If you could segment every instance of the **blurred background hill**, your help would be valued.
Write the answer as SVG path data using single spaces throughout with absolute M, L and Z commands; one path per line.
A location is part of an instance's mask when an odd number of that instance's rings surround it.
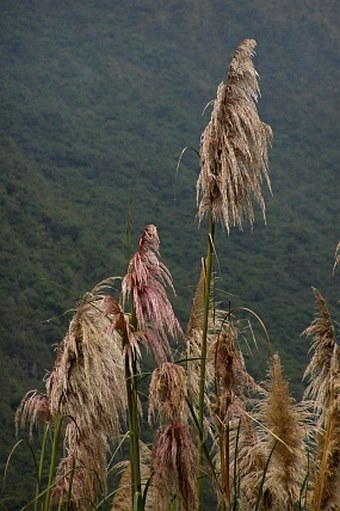
M 159 229 L 162 258 L 173 274 L 177 295 L 174 304 L 184 328 L 200 268 L 200 258 L 205 255 L 205 227 L 196 223 L 195 187 L 199 169 L 195 152 L 186 152 L 176 180 L 176 163 L 183 146 L 198 148 L 200 135 L 209 118 L 209 109 L 202 115 L 205 105 L 214 97 L 218 83 L 224 79 L 233 51 L 244 38 L 255 38 L 258 44 L 255 65 L 261 77 L 260 116 L 274 131 L 270 162 L 273 196 L 266 192 L 267 227 L 259 214 L 253 231 L 217 233 L 217 252 L 223 280 L 218 283 L 227 301 L 253 308 L 265 321 L 276 349 L 280 351 L 293 390 L 298 397 L 303 389 L 301 381 L 309 344 L 300 334 L 311 321 L 314 310 L 311 286 L 318 286 L 335 318 L 339 318 L 339 273 L 332 278 L 333 255 L 339 236 L 340 205 L 339 162 L 340 4 L 335 0 L 281 1 L 177 0 L 124 0 L 22 1 L 0 0 L 0 103 L 0 210 L 1 216 L 0 279 L 0 455 L 3 468 L 14 441 L 14 412 L 22 396 L 31 388 L 42 387 L 42 379 L 53 363 L 54 348 L 63 336 L 72 309 L 82 294 L 108 275 L 123 275 L 129 254 L 125 241 L 130 202 L 133 249 L 146 223 L 155 223 Z M 8 509 L 15 510 L 28 497 L 32 467 L 21 445 L 10 463 L 2 498 Z M 258 331 L 259 351 L 250 362 L 256 376 L 264 376 L 266 349 Z

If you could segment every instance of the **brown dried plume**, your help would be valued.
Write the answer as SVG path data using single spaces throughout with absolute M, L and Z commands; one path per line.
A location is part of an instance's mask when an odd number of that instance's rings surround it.
M 149 389 L 149 423 L 158 416 L 162 423 L 170 421 L 186 421 L 187 416 L 186 393 L 186 373 L 183 367 L 174 363 L 166 362 L 159 366 L 153 371 Z
M 264 398 L 259 405 L 259 412 L 256 417 L 266 428 L 263 432 L 263 449 L 267 457 L 273 448 L 273 451 L 266 476 L 265 489 L 272 495 L 272 504 L 270 509 L 274 511 L 283 511 L 281 510 L 294 511 L 294 504 L 298 501 L 302 485 L 307 471 L 306 440 L 306 423 L 309 417 L 308 412 L 303 403 L 296 403 L 289 393 L 288 384 L 284 377 L 281 362 L 277 354 L 272 357 L 269 369 L 268 378 L 265 384 Z

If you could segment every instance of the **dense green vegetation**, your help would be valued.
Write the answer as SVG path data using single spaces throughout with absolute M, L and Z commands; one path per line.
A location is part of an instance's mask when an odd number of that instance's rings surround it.
M 338 240 L 339 198 L 339 128 L 338 3 L 326 0 L 321 7 L 316 0 L 305 5 L 288 2 L 213 2 L 204 1 L 158 2 L 104 1 L 16 2 L 1 0 L 0 35 L 1 86 L 0 157 L 1 265 L 0 298 L 1 464 L 5 462 L 14 441 L 13 418 L 16 407 L 26 390 L 41 385 L 41 379 L 53 364 L 53 347 L 63 335 L 68 314 L 82 294 L 104 276 L 123 274 L 129 250 L 125 243 L 129 200 L 132 204 L 132 236 L 134 244 L 146 223 L 155 223 L 159 229 L 163 258 L 172 272 L 178 296 L 175 304 L 184 327 L 201 258 L 205 251 L 205 239 L 195 220 L 195 186 L 198 173 L 196 155 L 187 151 L 175 183 L 176 162 L 183 146 L 198 147 L 199 137 L 208 115 L 200 116 L 205 104 L 213 97 L 235 47 L 245 37 L 254 37 L 259 45 L 256 66 L 260 73 L 263 98 L 259 107 L 262 118 L 272 126 L 274 135 L 270 169 L 274 195 L 266 197 L 268 226 L 264 226 L 259 216 L 253 232 L 217 233 L 217 249 L 226 299 L 252 307 L 262 316 L 280 353 L 294 390 L 301 393 L 301 379 L 308 345 L 299 335 L 310 322 L 313 311 L 312 284 L 324 294 L 332 313 L 338 298 L 339 276 L 332 278 L 333 253 Z M 24 474 L 31 473 L 22 445 L 19 455 L 13 456 L 3 494 L 9 509 L 16 509 L 27 490 Z M 258 376 L 264 363 L 261 352 L 256 359 L 254 370 Z

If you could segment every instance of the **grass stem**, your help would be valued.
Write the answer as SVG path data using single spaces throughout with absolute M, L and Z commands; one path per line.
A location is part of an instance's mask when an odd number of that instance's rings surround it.
M 204 410 L 205 385 L 206 371 L 207 340 L 209 323 L 210 301 L 210 292 L 212 272 L 213 262 L 213 248 L 214 244 L 215 224 L 210 213 L 209 222 L 209 227 L 207 251 L 205 270 L 204 293 L 203 318 L 202 344 L 201 351 L 200 381 L 198 411 L 198 426 L 203 436 Z M 204 479 L 203 462 L 204 457 L 203 450 L 203 438 L 200 438 L 198 449 L 199 472 L 197 486 L 199 508 L 198 506 L 199 511 L 203 511 L 203 483 Z
M 49 430 L 49 425 L 47 424 L 44 429 L 44 431 L 42 441 L 42 445 L 41 449 L 38 469 L 37 474 L 36 495 L 36 497 L 34 505 L 34 511 L 38 511 L 38 496 L 41 492 L 41 485 L 40 487 L 43 471 L 44 461 L 46 453 L 46 449 L 47 441 Z
M 44 511 L 50 511 L 50 503 L 52 490 L 53 486 L 53 482 L 55 471 L 58 455 L 59 442 L 60 438 L 62 423 L 62 417 L 58 416 L 56 420 L 55 428 L 53 436 L 53 441 L 52 445 L 51 458 L 48 479 L 47 492 L 45 500 Z

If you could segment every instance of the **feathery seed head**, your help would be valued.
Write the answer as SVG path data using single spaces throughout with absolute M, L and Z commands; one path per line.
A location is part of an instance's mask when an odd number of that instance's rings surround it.
M 329 407 L 327 421 L 328 423 L 322 449 L 326 449 L 325 456 L 324 478 L 321 490 L 321 509 L 325 511 L 337 511 L 339 507 L 340 497 L 340 367 L 339 365 L 333 373 L 333 379 L 332 400 Z
M 187 418 L 186 397 L 186 374 L 184 368 L 174 363 L 166 362 L 157 367 L 153 372 L 149 389 L 149 422 L 155 419 L 158 414 L 161 422 L 174 421 L 186 422 Z
M 153 460 L 154 478 L 153 483 L 163 505 L 164 509 L 169 509 L 172 492 L 177 494 L 181 508 L 186 511 L 195 511 L 197 504 L 196 486 L 197 470 L 197 456 L 193 442 L 187 425 L 179 422 L 172 422 L 171 424 L 160 429 L 157 434 L 155 439 L 153 451 Z
M 130 300 L 136 316 L 137 330 L 143 333 L 143 338 L 153 351 L 158 362 L 165 362 L 167 355 L 171 357 L 171 353 L 168 336 L 176 337 L 182 335 L 182 331 L 166 293 L 166 285 L 174 291 L 171 274 L 168 269 L 159 259 L 159 240 L 157 230 L 154 225 L 148 225 L 145 229 L 140 240 L 138 250 L 129 263 L 127 274 L 124 278 L 122 284 L 123 303 Z M 158 345 L 154 344 L 155 336 L 159 339 Z M 153 330 L 154 335 L 150 335 Z
M 283 375 L 283 370 L 279 356 L 277 354 L 272 357 L 269 370 L 269 378 L 265 385 L 264 398 L 259 405 L 259 411 L 256 417 L 265 427 L 263 447 L 269 457 L 270 450 L 275 446 L 267 472 L 266 485 L 273 498 L 273 509 L 278 511 L 284 509 L 293 509 L 299 495 L 307 470 L 307 461 L 305 444 L 306 438 L 306 423 L 309 417 L 308 411 L 303 403 L 297 404 L 289 394 L 288 384 Z
M 230 407 L 233 405 L 235 396 L 234 391 L 235 380 L 234 365 L 237 355 L 235 348 L 236 330 L 232 324 L 229 324 L 227 330 L 219 333 L 215 338 L 210 347 L 208 354 L 209 358 L 215 357 L 213 361 L 215 370 L 216 400 L 213 407 L 215 413 L 222 422 L 230 420 Z
M 47 382 L 47 391 L 50 401 L 51 414 L 56 417 L 59 413 L 67 417 L 73 417 L 79 429 L 83 432 L 96 431 L 99 425 L 115 438 L 119 437 L 119 420 L 126 407 L 126 396 L 121 390 L 121 382 L 124 377 L 124 371 L 123 356 L 117 332 L 115 330 L 110 336 L 111 321 L 104 315 L 102 296 L 85 295 L 70 323 L 68 331 L 58 349 L 56 362 Z
M 94 501 L 99 488 L 105 489 L 106 481 L 106 455 L 108 451 L 108 439 L 118 439 L 120 435 L 120 422 L 127 405 L 127 399 L 121 383 L 124 379 L 124 364 L 120 338 L 116 330 L 112 331 L 111 322 L 107 315 L 107 307 L 102 295 L 94 295 L 90 293 L 85 296 L 71 321 L 68 332 L 59 347 L 55 366 L 47 382 L 47 387 L 52 416 L 62 415 L 67 423 L 64 438 L 64 445 L 68 455 L 59 464 L 57 476 L 61 481 L 54 491 L 54 497 L 59 500 L 67 497 L 66 488 L 73 476 L 72 490 L 72 500 L 81 510 L 86 509 L 89 502 Z M 75 465 L 74 476 L 69 471 L 70 459 Z
M 230 430 L 232 469 L 233 474 L 239 478 L 240 484 L 240 498 L 244 511 L 254 511 L 255 505 L 260 486 L 260 482 L 264 472 L 266 463 L 266 455 L 259 435 L 255 427 L 255 423 L 249 415 L 244 415 L 241 419 L 232 421 L 230 425 Z M 234 481 L 235 488 L 237 481 Z M 234 466 L 236 460 L 237 467 Z
M 325 420 L 325 412 L 329 403 L 331 383 L 333 376 L 332 371 L 332 367 L 339 364 L 339 350 L 336 341 L 335 329 L 326 303 L 320 292 L 315 287 L 313 290 L 317 312 L 315 318 L 309 326 L 305 329 L 304 334 L 312 337 L 311 349 L 314 353 L 305 371 L 304 378 L 309 378 L 309 383 L 305 391 L 305 397 L 309 397 L 316 402 L 316 411 L 321 411 L 320 420 L 320 425 L 323 425 Z
M 52 492 L 52 500 L 54 504 L 64 503 L 68 502 L 71 509 L 76 509 L 79 511 L 87 511 L 90 503 L 95 502 L 99 490 L 106 492 L 106 454 L 108 449 L 107 440 L 102 431 L 98 431 L 84 438 L 74 422 L 69 422 L 65 430 L 64 443 L 64 447 L 66 451 L 66 455 L 59 463 L 55 479 L 57 483 Z
M 256 44 L 254 40 L 246 39 L 238 47 L 230 64 L 227 81 L 220 84 L 217 90 L 217 96 L 213 103 L 211 118 L 202 135 L 200 149 L 201 170 L 197 183 L 197 197 L 199 222 L 210 211 L 214 222 L 219 221 L 229 234 L 230 227 L 237 226 L 242 230 L 244 218 L 247 218 L 251 226 L 254 222 L 253 195 L 260 206 L 265 221 L 265 204 L 261 189 L 263 179 L 271 190 L 268 166 L 268 149 L 272 134 L 271 128 L 260 120 L 256 105 L 259 94 L 258 76 L 252 61 Z
M 321 409 L 319 420 L 318 443 L 315 455 L 315 461 L 313 473 L 313 491 L 311 500 L 313 509 L 321 509 L 327 511 L 337 511 L 340 500 L 340 379 L 340 350 L 335 338 L 335 331 L 326 305 L 320 294 L 314 290 L 319 309 L 319 314 L 309 327 L 314 338 L 312 346 L 314 353 L 310 365 L 309 375 L 313 375 L 322 387 L 318 390 L 314 380 L 306 390 L 316 399 L 316 410 Z
M 314 488 L 313 499 L 315 503 L 315 497 L 319 498 L 320 508 L 325 511 L 336 511 L 339 509 L 340 495 L 340 364 L 333 370 L 332 393 L 331 391 L 332 398 L 327 412 L 326 423 L 327 421 L 325 434 L 322 437 L 320 453 L 322 453 L 320 463 L 317 463 L 318 469 L 316 484 Z
M 15 418 L 16 432 L 18 432 L 19 427 L 24 428 L 26 421 L 28 420 L 30 424 L 30 436 L 32 436 L 34 426 L 40 422 L 44 423 L 48 423 L 51 421 L 51 417 L 48 396 L 40 393 L 36 390 L 27 392 L 23 399 L 21 401 L 16 411 Z
M 226 326 L 213 340 L 209 348 L 208 357 L 208 363 L 214 366 L 216 394 L 217 401 L 211 406 L 221 422 L 228 422 L 232 417 L 234 413 L 241 414 L 247 399 L 247 392 L 251 390 L 255 391 L 259 390 L 259 386 L 255 382 L 251 375 L 247 372 L 242 352 L 236 346 L 238 334 L 238 328 L 232 321 L 228 321 Z
M 108 439 L 118 439 L 120 432 L 120 421 L 127 406 L 127 399 L 121 383 L 124 379 L 124 365 L 120 339 L 116 330 L 111 330 L 111 321 L 108 317 L 107 304 L 103 299 L 103 295 L 94 290 L 84 296 L 70 323 L 68 331 L 58 347 L 55 364 L 46 382 L 46 396 L 41 396 L 36 392 L 27 396 L 20 406 L 17 417 L 21 416 L 21 424 L 27 417 L 33 425 L 39 418 L 53 424 L 59 416 L 63 419 L 64 428 L 64 448 L 67 454 L 61 461 L 58 468 L 53 496 L 55 502 L 63 501 L 67 498 L 72 480 L 71 500 L 78 510 L 85 510 L 90 502 L 94 501 L 99 488 L 105 489 L 106 479 L 106 455 L 108 451 Z

